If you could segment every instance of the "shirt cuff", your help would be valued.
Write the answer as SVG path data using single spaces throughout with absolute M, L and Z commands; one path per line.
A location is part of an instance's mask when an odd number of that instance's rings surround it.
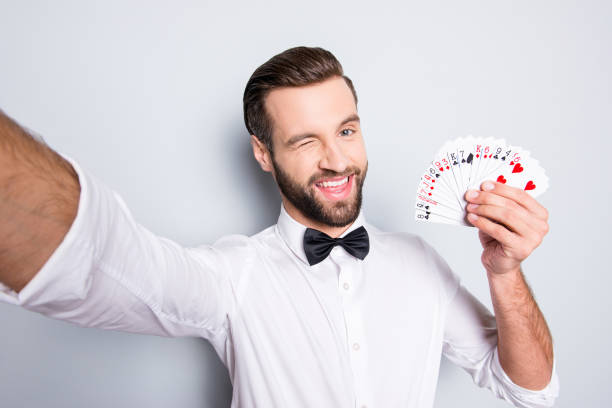
M 0 301 L 29 308 L 34 308 L 57 296 L 61 297 L 66 290 L 66 283 L 71 281 L 75 285 L 86 277 L 78 274 L 79 269 L 77 265 L 92 261 L 93 253 L 91 244 L 81 238 L 87 229 L 95 227 L 87 224 L 93 223 L 85 214 L 92 200 L 92 184 L 77 162 L 70 157 L 60 153 L 61 156 L 71 164 L 78 176 L 80 187 L 80 193 L 77 214 L 70 227 L 60 244 L 41 268 L 19 293 L 0 282 Z M 58 282 L 63 282 L 59 286 Z
M 509 392 L 518 399 L 526 404 L 525 407 L 552 407 L 559 394 L 559 382 L 556 370 L 556 358 L 553 358 L 553 366 L 551 379 L 545 388 L 538 390 L 531 390 L 523 387 L 513 382 L 503 369 L 499 360 L 498 348 L 495 346 L 492 366 L 492 370 L 494 374 L 504 385 Z

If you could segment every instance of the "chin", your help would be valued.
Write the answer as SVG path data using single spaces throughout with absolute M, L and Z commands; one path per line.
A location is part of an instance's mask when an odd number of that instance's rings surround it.
M 336 227 L 343 227 L 353 222 L 359 214 L 360 208 L 357 198 L 354 195 L 343 200 L 333 201 L 326 200 L 318 202 L 320 206 L 320 216 L 318 221 L 323 222 L 324 224 Z

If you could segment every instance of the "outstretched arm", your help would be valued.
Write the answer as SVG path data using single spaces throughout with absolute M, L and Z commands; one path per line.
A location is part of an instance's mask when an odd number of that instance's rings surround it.
M 0 281 L 18 293 L 32 279 L 62 241 L 76 216 L 78 206 L 80 189 L 78 177 L 71 165 L 63 158 L 41 141 L 37 140 L 0 110 Z
M 69 321 L 81 326 L 164 336 L 195 336 L 220 340 L 227 329 L 228 317 L 234 309 L 231 272 L 238 269 L 230 268 L 225 255 L 227 251 L 237 251 L 247 264 L 253 263 L 248 237 L 236 236 L 228 240 L 220 240 L 217 245 L 202 245 L 195 248 L 186 248 L 170 240 L 156 235 L 137 222 L 120 196 L 82 168 L 76 160 L 56 153 L 29 135 L 13 121 L 3 115 L 0 129 L 0 301 L 11 303 L 53 318 Z

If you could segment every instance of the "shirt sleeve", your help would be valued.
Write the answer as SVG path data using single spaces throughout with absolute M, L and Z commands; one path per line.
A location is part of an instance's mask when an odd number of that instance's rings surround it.
M 210 338 L 223 334 L 227 329 L 227 318 L 233 308 L 231 279 L 221 255 L 215 247 L 207 245 L 195 248 L 184 248 L 170 240 L 157 236 L 136 222 L 121 197 L 79 166 L 72 158 L 64 156 L 73 166 L 79 178 L 81 190 L 76 218 L 61 243 L 31 281 L 18 293 L 0 284 L 0 300 L 57 319 L 68 321 L 81 326 L 164 336 L 192 336 Z
M 499 360 L 497 345 L 497 330 L 495 318 L 486 307 L 465 288 L 461 285 L 449 305 L 446 318 L 444 336 L 443 353 L 448 359 L 468 372 L 477 385 L 491 390 L 496 396 L 509 402 L 516 407 L 527 408 L 552 407 L 559 393 L 559 383 L 556 368 L 556 361 L 553 361 L 552 377 L 548 385 L 540 390 L 530 390 L 515 384 L 504 371 Z

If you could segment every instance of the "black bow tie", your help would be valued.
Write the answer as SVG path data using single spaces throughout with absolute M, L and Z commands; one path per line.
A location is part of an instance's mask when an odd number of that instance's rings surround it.
M 335 245 L 340 245 L 350 254 L 362 260 L 365 258 L 369 251 L 369 239 L 368 234 L 365 228 L 362 226 L 347 234 L 344 238 L 333 238 L 322 232 L 311 228 L 307 228 L 304 234 L 303 244 L 305 253 L 309 264 L 312 265 L 319 263 L 327 257 Z

